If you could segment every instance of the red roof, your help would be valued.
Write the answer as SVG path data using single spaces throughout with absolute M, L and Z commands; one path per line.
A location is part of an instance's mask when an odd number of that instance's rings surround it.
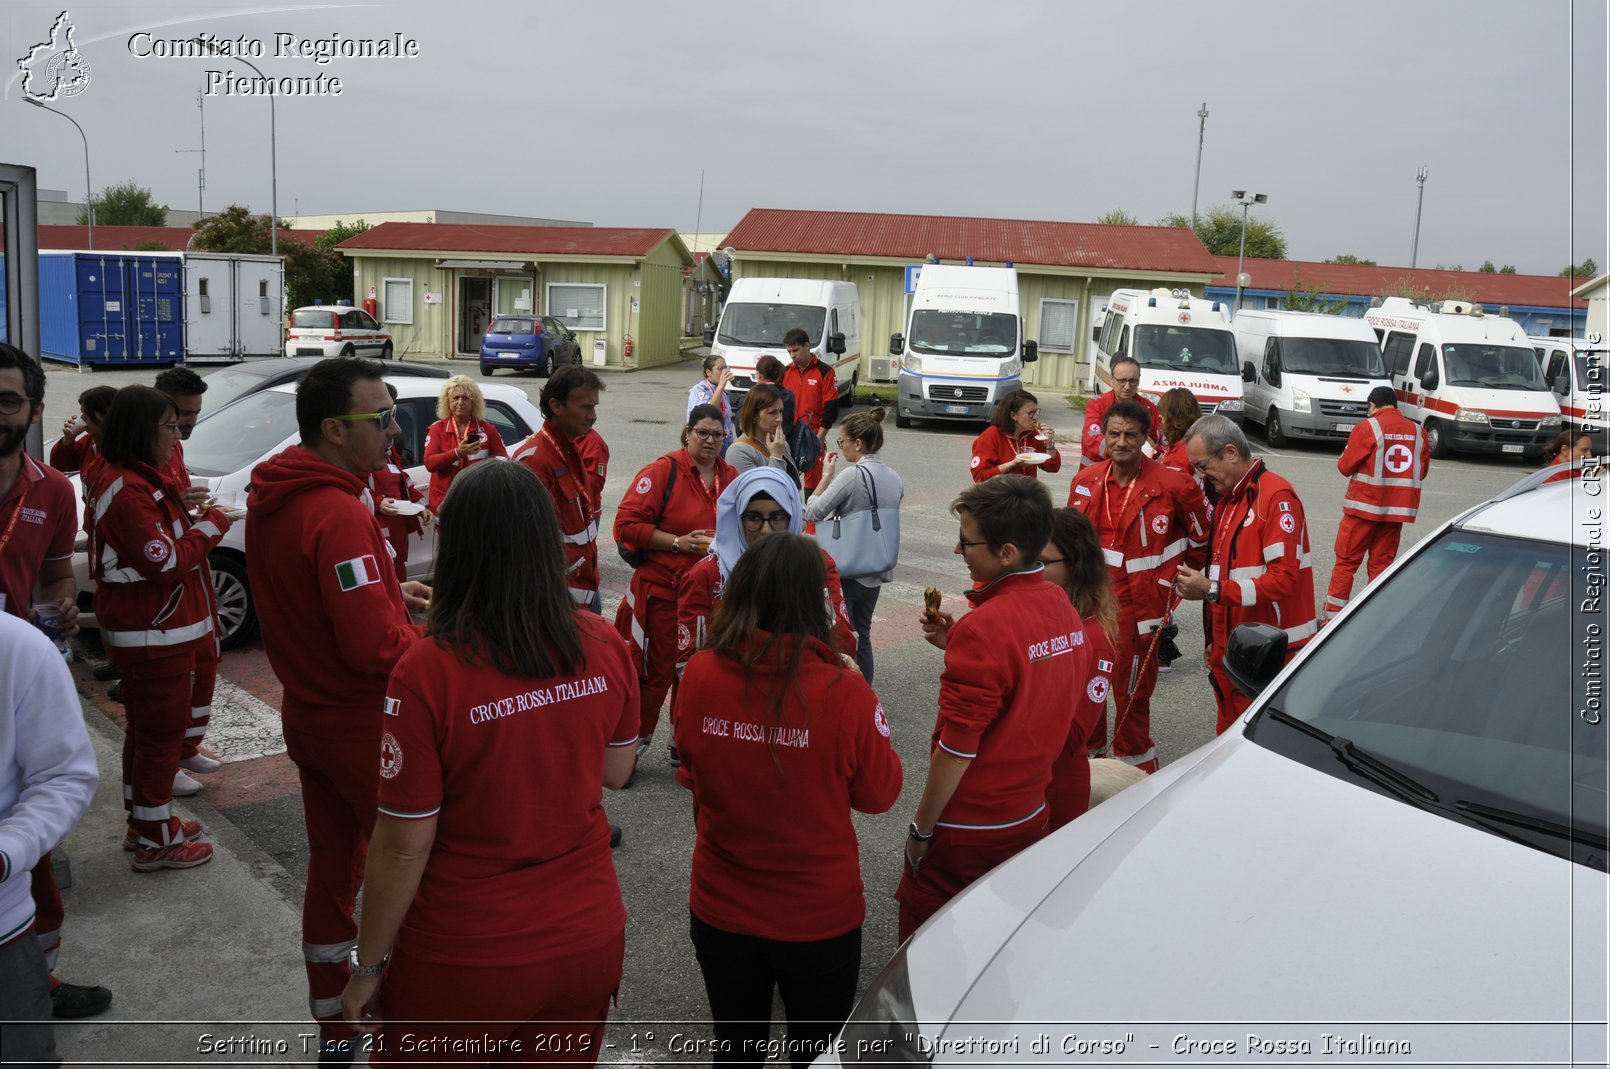
M 192 227 L 104 226 L 96 225 L 95 230 L 95 251 L 132 251 L 142 245 L 159 244 L 167 251 L 185 251 L 194 231 Z M 40 225 L 37 230 L 40 250 L 87 250 L 89 246 L 88 226 L 75 225 Z M 295 241 L 308 245 L 326 231 L 280 229 L 279 234 L 281 241 Z
M 1432 298 L 1456 293 L 1489 307 L 1586 308 L 1586 301 L 1569 295 L 1580 280 L 1564 277 L 1479 272 L 1261 259 L 1247 259 L 1243 268 L 1251 277 L 1253 289 L 1286 291 L 1298 288 L 1330 295 L 1377 296 L 1399 291 L 1406 280 Z M 1234 288 L 1238 258 L 1231 256 L 1215 257 L 1221 274 L 1207 285 Z
M 963 261 L 969 255 L 980 261 L 1128 271 L 1153 271 L 1210 275 L 1219 271 L 1212 257 L 1190 229 L 962 217 L 771 209 L 751 209 L 722 243 L 742 252 L 809 253 L 903 259 L 917 262 L 932 254 L 947 262 Z
M 345 250 L 361 249 L 489 254 L 558 255 L 589 257 L 645 257 L 675 232 L 668 228 L 555 227 L 396 222 L 383 222 L 345 241 L 338 247 Z

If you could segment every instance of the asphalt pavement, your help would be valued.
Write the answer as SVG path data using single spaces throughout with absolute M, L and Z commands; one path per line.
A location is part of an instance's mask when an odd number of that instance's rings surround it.
M 124 823 L 118 797 L 119 708 L 88 673 L 98 653 L 88 640 L 74 669 L 104 776 L 93 810 L 66 843 L 73 866 L 59 976 L 76 983 L 103 983 L 114 991 L 113 1009 L 102 1019 L 60 1026 L 57 1038 L 69 1064 L 273 1064 L 306 1060 L 299 1035 L 308 1032 L 297 920 L 306 855 L 296 780 L 278 733 L 279 686 L 257 641 L 225 655 L 209 744 L 226 761 L 198 797 L 177 803 L 184 816 L 202 818 L 218 853 L 210 865 L 187 871 L 134 875 L 118 845 Z M 954 549 L 956 523 L 948 504 L 965 485 L 975 425 L 896 427 L 890 417 L 882 456 L 906 481 L 898 581 L 883 588 L 874 625 L 876 681 L 907 776 L 900 800 L 888 814 L 856 817 L 867 903 L 861 985 L 871 981 L 896 947 L 896 886 L 905 831 L 922 786 L 943 655 L 922 641 L 918 623 L 924 586 L 938 586 L 956 606 L 969 582 Z M 673 1036 L 708 1036 L 703 989 L 688 937 L 687 888 L 693 829 L 689 799 L 667 762 L 663 729 L 631 790 L 609 794 L 605 806 L 626 835 L 615 859 L 629 915 L 626 973 L 602 1063 L 687 1063 Z M 688 390 L 700 375 L 695 361 L 606 378 L 598 427 L 613 450 L 601 555 L 606 613 L 612 614 L 630 576 L 606 537 L 615 504 L 637 470 L 677 444 Z M 1212 738 L 1215 711 L 1202 663 L 1200 614 L 1180 613 L 1182 661 L 1161 678 L 1153 702 L 1153 732 L 1165 765 Z M 1344 481 L 1334 469 L 1341 442 L 1268 449 L 1253 432 L 1253 447 L 1294 484 L 1306 507 L 1319 597 L 1330 574 Z M 1465 508 L 1494 495 L 1529 470 L 1513 460 L 1460 458 L 1434 462 L 1418 523 L 1406 530 L 1404 549 Z M 52 365 L 47 376 L 46 438 L 55 435 L 81 389 L 150 381 L 154 371 L 80 372 Z M 1045 478 L 1055 502 L 1064 503 L 1077 462 L 1080 412 L 1062 397 L 1041 394 L 1042 418 L 1059 432 L 1064 470 Z M 522 386 L 535 401 L 543 380 L 501 374 L 495 380 Z M 481 380 L 473 360 L 454 368 Z

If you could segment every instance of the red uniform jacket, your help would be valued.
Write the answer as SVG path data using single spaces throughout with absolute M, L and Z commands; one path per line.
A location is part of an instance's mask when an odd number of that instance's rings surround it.
M 1039 466 L 1023 465 L 1015 468 L 1008 474 L 1019 474 L 1036 479 L 1038 470 L 1053 473 L 1060 471 L 1061 457 L 1054 445 L 1049 447 L 1043 435 L 1033 431 L 1018 437 L 1010 436 L 992 424 L 974 441 L 970 469 L 973 482 L 982 482 L 1000 473 L 1000 465 L 1026 452 L 1049 452 L 1051 457 Z
M 1343 504 L 1343 513 L 1366 521 L 1408 523 L 1416 519 L 1423 481 L 1430 466 L 1430 453 L 1423 430 L 1405 417 L 1394 407 L 1386 407 L 1354 426 L 1338 465 L 1338 471 L 1351 478 Z
M 1082 444 L 1081 468 L 1086 468 L 1106 458 L 1105 437 L 1103 422 L 1106 413 L 1116 401 L 1116 394 L 1110 391 L 1090 400 L 1085 409 Z M 1145 397 L 1137 394 L 1136 401 L 1149 412 L 1151 420 L 1148 436 L 1155 441 L 1160 434 L 1161 417 L 1154 403 Z
M 425 497 L 413 484 L 404 467 L 398 447 L 394 444 L 388 449 L 388 466 L 368 474 L 366 481 L 376 506 L 382 498 L 418 503 Z M 410 534 L 423 531 L 423 516 L 382 516 L 377 513 L 377 518 L 386 534 L 393 556 L 393 561 L 399 580 L 405 579 Z
M 814 431 L 832 425 L 837 414 L 838 392 L 834 369 L 822 363 L 813 352 L 811 359 L 802 367 L 787 361 L 781 382 L 782 387 L 793 394 L 796 401 L 796 422 L 806 422 Z
M 95 441 L 95 435 L 86 429 L 71 437 L 65 435 L 58 439 L 52 447 L 48 457 L 48 464 L 59 472 L 68 473 L 81 471 L 86 450 Z
M 1187 476 L 1197 481 L 1194 469 L 1189 460 L 1185 441 L 1171 443 L 1165 451 L 1156 458 L 1162 465 Z
M 550 424 L 546 423 L 515 451 L 513 459 L 531 469 L 546 487 L 555 506 L 564 543 L 567 581 L 573 601 L 589 606 L 599 586 L 597 539 L 597 516 L 601 510 L 592 492 L 593 481 L 589 478 L 575 444 L 552 431 Z
M 782 662 L 746 666 L 710 651 L 700 651 L 689 663 L 682 679 L 674 737 L 681 759 L 677 780 L 693 792 L 697 834 L 692 866 L 689 907 L 701 920 L 724 931 L 792 942 L 828 939 L 858 928 L 865 918 L 858 843 L 850 812 L 884 813 L 897 801 L 902 783 L 901 763 L 890 741 L 890 725 L 870 685 L 821 643 L 798 637 L 805 644 L 795 686 L 785 682 Z M 783 695 L 780 714 L 771 713 L 771 699 Z
M 739 473 L 719 457 L 716 462 L 716 484 L 708 487 L 685 449 L 664 455 L 640 471 L 618 506 L 613 525 L 613 539 L 634 549 L 646 547 L 655 528 L 679 535 L 696 530 L 714 531 L 715 503 L 721 492 Z M 664 597 L 674 597 L 678 579 L 700 559 L 691 554 L 651 549 L 646 551 L 644 563 L 634 571 L 633 586 L 643 582 L 659 587 Z M 671 465 L 677 466 L 677 476 L 668 501 L 664 495 Z
M 1084 618 L 1084 629 L 1091 656 L 1090 677 L 1082 692 L 1075 696 L 1074 729 L 1054 763 L 1047 798 L 1050 809 L 1050 829 L 1055 830 L 1088 810 L 1090 789 L 1090 743 L 1096 727 L 1105 718 L 1115 662 L 1115 653 L 1111 642 L 1096 619 Z
M 469 431 L 478 431 L 482 436 L 482 448 L 462 459 L 456 454 L 460 439 L 455 422 L 450 418 L 435 423 L 428 429 L 424 447 L 424 465 L 431 474 L 428 507 L 433 513 L 438 512 L 453 478 L 469 464 L 494 457 L 507 457 L 508 453 L 499 433 L 494 425 L 484 420 L 474 424 Z
M 681 575 L 677 589 L 679 661 L 684 662 L 703 646 L 709 622 L 723 594 L 719 562 L 712 552 Z M 858 640 L 843 597 L 841 578 L 830 554 L 824 548 L 821 552 L 826 571 L 825 604 L 834 619 L 839 651 L 853 657 L 857 651 Z
M 1317 630 L 1312 563 L 1303 507 L 1290 483 L 1257 460 L 1244 477 L 1216 506 L 1212 539 L 1212 560 L 1208 575 L 1219 582 L 1219 600 L 1207 606 L 1213 651 L 1222 659 L 1231 629 L 1244 623 L 1268 623 L 1286 630 L 1289 652 L 1301 647 Z
M 973 609 L 955 622 L 948 639 L 932 744 L 971 763 L 937 823 L 954 828 L 993 829 L 1015 826 L 1033 818 L 1044 810 L 1053 761 L 1079 732 L 1070 696 L 1083 692 L 1090 676 L 1090 650 L 1080 618 L 1062 589 L 1045 581 L 1042 566 L 1029 571 L 1005 574 L 983 588 L 965 593 Z
M 285 687 L 282 717 L 285 729 L 313 737 L 346 740 L 379 739 L 386 682 L 399 657 L 421 636 L 410 620 L 364 481 L 299 446 L 293 446 L 255 467 L 249 498 L 251 521 L 246 530 L 247 565 L 252 574 L 267 578 L 253 586 L 268 661 Z
M 1069 490 L 1068 506 L 1083 512 L 1094 522 L 1117 594 L 1135 620 L 1139 633 L 1146 634 L 1160 626 L 1166 614 L 1177 565 L 1183 563 L 1199 569 L 1206 560 L 1209 525 L 1205 500 L 1195 481 L 1155 461 L 1143 458 L 1136 479 L 1126 488 L 1118 485 L 1110 460 L 1080 471 Z
M 70 480 L 58 470 L 42 465 L 24 452 L 19 454 L 21 466 L 15 483 L 0 501 L 0 609 L 27 620 L 43 562 L 71 559 L 75 547 L 77 514 Z M 86 524 L 91 520 L 86 508 Z
M 607 477 L 610 453 L 607 443 L 594 428 L 575 442 L 576 447 L 585 467 L 589 491 L 595 507 L 594 520 L 600 520 L 602 511 L 602 497 Z
M 206 558 L 231 525 L 226 515 L 212 508 L 199 521 L 186 514 L 175 486 L 156 469 L 141 462 L 127 467 L 102 462 L 96 465 L 96 481 L 88 494 L 97 536 L 97 553 L 89 560 L 91 576 L 96 580 L 95 609 L 101 628 L 101 639 L 116 663 L 155 659 L 186 649 L 216 648 L 215 609 Z

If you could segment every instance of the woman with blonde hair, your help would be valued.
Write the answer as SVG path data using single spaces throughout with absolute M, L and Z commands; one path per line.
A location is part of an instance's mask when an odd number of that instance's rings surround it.
M 431 513 L 437 512 L 455 476 L 471 464 L 493 457 L 507 458 L 507 450 L 496 427 L 485 419 L 485 400 L 479 385 L 468 376 L 456 375 L 444 381 L 438 403 L 438 420 L 427 431 L 424 449 L 424 463 L 431 476 L 428 503 Z

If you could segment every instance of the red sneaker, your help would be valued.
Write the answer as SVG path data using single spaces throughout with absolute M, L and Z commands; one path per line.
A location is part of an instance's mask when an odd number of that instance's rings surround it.
M 131 868 L 134 872 L 152 872 L 164 869 L 184 869 L 196 867 L 212 860 L 214 851 L 210 844 L 186 841 L 162 848 L 139 847 L 135 850 Z
M 190 820 L 181 820 L 181 828 L 184 840 L 192 842 L 200 838 L 204 833 L 204 829 L 200 821 Z M 123 850 L 130 852 L 136 851 L 139 845 L 138 836 L 131 826 L 127 831 L 123 843 Z

